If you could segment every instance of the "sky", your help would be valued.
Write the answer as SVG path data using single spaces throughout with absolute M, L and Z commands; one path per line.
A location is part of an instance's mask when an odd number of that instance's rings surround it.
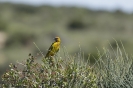
M 94 10 L 102 10 L 113 11 L 118 10 L 118 9 L 123 11 L 124 12 L 129 13 L 133 13 L 133 0 L 0 0 L 0 2 L 5 2 L 20 3 L 34 5 L 38 6 L 41 5 L 45 5 L 60 6 L 75 6 L 88 8 Z

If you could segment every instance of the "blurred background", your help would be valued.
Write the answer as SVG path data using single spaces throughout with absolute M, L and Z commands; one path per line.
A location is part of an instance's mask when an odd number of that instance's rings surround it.
M 38 50 L 33 43 L 34 41 L 43 53 L 45 55 L 55 36 L 61 37 L 62 42 L 61 47 L 60 54 L 63 58 L 63 52 L 68 52 L 69 55 L 74 56 L 78 52 L 79 52 L 81 47 L 82 52 L 84 52 L 84 58 L 87 59 L 89 54 L 92 54 L 93 56 L 97 56 L 97 47 L 103 53 L 103 47 L 106 47 L 110 49 L 110 43 L 115 51 L 116 45 L 114 39 L 118 42 L 119 45 L 121 39 L 127 53 L 132 54 L 133 50 L 132 48 L 133 42 L 133 4 L 132 6 L 133 1 L 129 0 L 113 0 L 109 1 L 105 0 L 0 0 L 0 76 L 8 69 L 9 63 L 16 63 L 16 61 L 23 61 L 27 59 L 30 52 L 32 55 L 37 56 Z M 92 63 L 94 62 L 92 57 Z

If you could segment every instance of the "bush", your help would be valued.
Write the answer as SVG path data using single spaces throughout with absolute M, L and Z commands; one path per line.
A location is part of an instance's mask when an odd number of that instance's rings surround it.
M 35 62 L 36 57 L 29 55 L 29 59 L 25 60 L 27 61 L 23 63 L 19 63 L 18 61 L 18 65 L 16 65 L 10 64 L 10 70 L 3 74 L 2 79 L 3 83 L 2 87 L 7 88 L 7 87 L 24 88 L 61 88 L 97 88 L 96 83 L 96 77 L 92 70 L 88 64 L 89 63 L 83 64 L 83 62 L 82 61 L 76 58 L 66 58 L 69 60 L 58 58 L 60 57 L 47 58 L 43 58 L 42 60 L 42 64 Z
M 32 14 L 36 13 L 37 9 L 36 7 L 32 6 L 28 5 L 30 6 L 26 5 L 23 5 L 22 4 L 18 5 L 14 5 L 17 7 L 14 7 L 16 12 L 19 13 L 23 14 L 22 13 Z
M 72 20 L 71 22 L 69 22 L 67 27 L 70 28 L 68 29 L 73 31 L 76 30 L 74 31 L 79 30 L 83 30 L 86 26 L 84 22 L 81 21 L 83 20 L 76 19 Z
M 35 38 L 35 35 L 28 33 L 20 32 L 16 32 L 18 33 L 15 33 L 9 36 L 9 38 L 7 40 L 5 45 L 7 49 L 8 48 L 11 47 L 17 44 L 19 45 L 19 44 L 24 46 L 29 44 L 30 41 Z
M 112 50 L 115 52 L 112 54 L 110 53 L 112 52 L 107 49 L 104 49 L 104 54 L 99 54 L 99 61 L 97 63 L 98 67 L 97 65 L 96 73 L 97 71 L 97 76 L 98 88 L 133 88 L 133 62 L 132 60 L 125 51 L 124 47 L 123 46 L 121 42 L 121 47 L 123 47 L 123 52 L 120 48 L 117 42 L 116 43 L 117 48 L 116 50 L 118 51 Z M 105 59 L 105 61 L 103 61 L 103 56 Z

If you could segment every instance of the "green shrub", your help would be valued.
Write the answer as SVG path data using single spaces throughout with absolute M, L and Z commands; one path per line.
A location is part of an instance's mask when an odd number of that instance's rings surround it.
M 114 53 L 112 55 L 112 51 L 108 50 L 109 49 L 104 49 L 104 54 L 101 55 L 99 52 L 99 61 L 97 61 L 97 65 L 98 65 L 96 70 L 97 74 L 97 76 L 98 88 L 133 88 L 133 62 L 132 60 L 125 51 L 125 50 L 122 43 L 121 42 L 121 47 L 123 47 L 123 50 L 121 50 L 117 42 L 116 41 L 117 51 L 114 50 L 112 46 L 111 46 Z M 104 60 L 102 59 L 105 58 Z
M 39 63 L 35 62 L 35 59 L 39 59 L 33 56 L 29 55 L 29 59 L 22 63 L 18 62 L 18 65 L 16 65 L 10 64 L 10 70 L 3 74 L 2 79 L 3 83 L 2 87 L 7 88 L 7 87 L 24 88 L 40 88 L 38 87 L 47 88 L 97 88 L 96 81 L 96 77 L 92 70 L 88 64 L 89 63 L 84 63 L 79 59 L 81 58 L 76 57 L 74 58 L 64 57 L 68 59 L 64 59 L 54 56 L 56 57 L 48 58 L 44 58 L 42 59 L 42 63 Z
M 19 13 L 23 14 L 22 13 L 32 14 L 36 13 L 37 9 L 36 7 L 28 5 L 24 5 L 20 4 L 21 5 L 15 5 L 15 7 L 14 7 L 16 12 Z
M 78 30 L 83 30 L 86 26 L 84 22 L 81 22 L 83 21 L 79 19 L 76 19 L 72 20 L 70 23 L 69 21 L 67 28 L 68 26 L 69 30 L 75 31 Z
M 21 32 L 17 32 L 9 36 L 9 38 L 7 40 L 5 45 L 7 49 L 8 48 L 14 46 L 16 44 L 18 44 L 19 46 L 19 44 L 24 46 L 28 45 L 31 40 L 35 38 L 35 35 L 28 33 Z

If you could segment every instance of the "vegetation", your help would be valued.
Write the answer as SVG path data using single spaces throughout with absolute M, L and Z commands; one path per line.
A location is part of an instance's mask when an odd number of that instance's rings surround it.
M 114 50 L 114 56 L 110 54 L 112 53 L 107 49 L 104 49 L 104 53 L 102 56 L 99 52 L 99 62 L 96 70 L 98 74 L 97 75 L 98 88 L 132 88 L 133 86 L 133 58 L 128 55 L 125 50 L 122 43 L 121 44 L 122 47 L 124 52 L 122 52 L 118 44 L 119 43 L 116 43 L 117 47 L 117 51 L 115 52 Z M 105 58 L 103 62 L 103 57 L 107 58 L 106 59 Z
M 3 83 L 2 87 L 5 88 L 13 87 L 18 88 L 25 88 L 23 87 L 30 88 L 67 88 L 97 88 L 96 81 L 96 77 L 94 73 L 90 67 L 88 63 L 83 64 L 83 63 L 80 59 L 80 57 L 68 58 L 70 57 L 66 58 L 70 60 L 65 60 L 58 57 L 48 58 L 43 58 L 42 63 L 42 64 L 35 62 L 35 59 L 39 59 L 34 57 L 30 54 L 29 59 L 26 60 L 26 62 L 20 63 L 18 61 L 18 65 L 16 65 L 10 64 L 10 70 L 5 73 L 2 77 Z M 19 67 L 21 67 L 21 71 L 20 69 Z
M 35 83 L 35 86 L 41 86 L 42 79 L 38 80 L 39 75 L 41 71 L 38 71 L 39 67 L 43 69 L 45 73 L 46 71 L 45 67 L 49 68 L 47 77 L 51 77 L 51 73 L 52 69 L 56 74 L 50 79 L 45 80 L 48 85 L 44 86 L 49 86 L 50 81 L 55 82 L 56 79 L 57 83 L 53 86 L 72 86 L 75 79 L 67 77 L 68 74 L 76 73 L 83 73 L 80 71 L 90 72 L 82 77 L 78 74 L 74 74 L 76 77 L 75 88 L 80 84 L 83 86 L 87 86 L 91 84 L 81 84 L 81 80 L 87 83 L 88 78 L 91 79 L 93 85 L 102 88 L 123 88 L 125 87 L 132 88 L 132 73 L 133 75 L 132 68 L 132 57 L 133 48 L 132 50 L 133 39 L 132 41 L 133 35 L 132 25 L 133 21 L 133 14 L 127 14 L 117 10 L 113 12 L 103 11 L 95 11 L 83 8 L 73 7 L 63 7 L 41 6 L 33 6 L 18 4 L 0 3 L 0 39 L 4 39 L 3 43 L 0 42 L 0 75 L 6 73 L 2 76 L 4 82 L 9 83 L 2 86 L 21 86 L 21 84 L 31 81 L 27 83 L 31 83 L 37 81 L 38 84 Z M 38 49 L 34 46 L 33 42 L 36 42 L 42 52 L 42 54 L 46 54 L 47 50 L 49 46 L 53 40 L 51 39 L 56 36 L 60 36 L 61 40 L 61 48 L 59 53 L 61 57 L 54 57 L 54 67 L 50 66 L 47 60 L 42 60 L 42 57 L 38 56 Z M 82 57 L 75 57 L 77 54 L 76 53 L 80 52 L 78 48 L 79 46 L 84 52 Z M 26 61 L 24 61 L 28 53 L 32 53 L 34 57 L 30 56 Z M 68 55 L 64 56 L 63 47 L 66 47 Z M 20 80 L 24 75 L 20 73 L 24 73 L 27 79 Z M 68 79 L 62 81 L 61 85 L 60 84 L 60 78 Z M 22 72 L 28 69 L 31 69 L 30 72 Z M 14 63 L 8 68 L 8 63 Z M 68 63 L 70 64 L 70 68 L 66 69 Z M 34 79 L 32 79 L 28 74 L 32 75 Z M 8 85 L 14 82 L 16 83 L 13 85 Z M 66 71 L 71 70 L 73 71 L 70 73 Z M 103 50 L 102 46 L 107 47 Z M 89 60 L 90 64 L 85 63 Z M 10 80 L 11 77 L 16 80 Z M 61 67 L 61 68 L 57 66 L 58 63 Z M 10 69 L 5 73 L 7 68 Z M 116 39 L 117 43 L 112 39 Z M 17 65 L 13 65 L 18 61 Z M 9 77 L 8 81 L 5 77 Z M 89 73 L 93 76 L 88 76 Z M 24 84 L 28 86 L 31 84 Z M 36 73 L 37 77 L 33 74 Z M 123 44 L 125 48 L 123 50 Z M 67 61 L 65 60 L 70 60 L 71 62 Z M 29 66 L 28 63 L 32 63 Z M 81 65 L 82 69 L 79 69 Z M 87 80 L 83 79 L 87 77 Z M 80 61 L 82 64 L 79 65 Z M 96 52 L 98 48 L 98 53 Z M 121 42 L 118 41 L 121 40 Z M 70 82 L 67 81 L 70 80 Z
M 36 58 L 30 54 L 28 59 L 24 62 L 17 62 L 17 65 L 12 64 L 8 65 L 10 66 L 10 70 L 3 74 L 2 79 L 3 82 L 2 87 L 5 88 L 9 87 L 13 87 L 17 88 L 24 87 L 39 88 L 37 87 L 48 88 L 132 88 L 133 86 L 133 61 L 131 57 L 130 59 L 127 53 L 126 52 L 121 42 L 122 47 L 124 52 L 122 52 L 118 44 L 119 43 L 116 43 L 117 47 L 117 51 L 116 53 L 112 47 L 115 55 L 113 56 L 109 50 L 105 48 L 104 53 L 100 54 L 102 53 L 98 50 L 98 56 L 96 63 L 93 65 L 91 65 L 89 59 L 85 63 L 84 59 L 85 60 L 82 53 L 80 52 L 74 57 L 75 56 L 70 56 L 65 53 L 64 57 L 59 57 L 58 55 L 50 58 L 45 58 L 42 54 L 43 59 L 41 64 L 37 62 L 36 63 Z

